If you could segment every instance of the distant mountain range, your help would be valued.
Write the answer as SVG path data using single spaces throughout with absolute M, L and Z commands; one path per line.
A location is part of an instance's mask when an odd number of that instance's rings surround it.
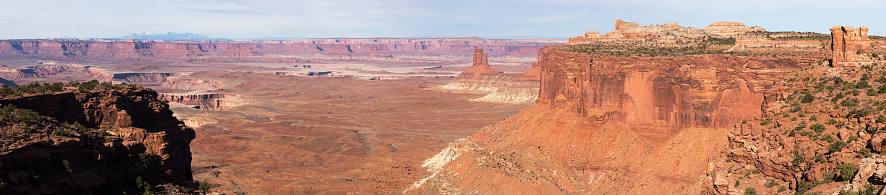
M 142 33 L 135 33 L 119 37 L 117 38 L 124 39 L 130 39 L 130 38 L 138 40 L 230 40 L 225 38 L 211 38 L 207 36 L 201 34 L 185 32 L 175 32 L 157 33 L 146 32 Z

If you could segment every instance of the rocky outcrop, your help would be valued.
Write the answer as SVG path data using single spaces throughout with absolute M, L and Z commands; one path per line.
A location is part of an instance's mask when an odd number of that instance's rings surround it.
M 220 93 L 214 94 L 185 94 L 165 93 L 159 95 L 158 99 L 192 106 L 196 109 L 203 110 L 225 110 L 242 104 L 240 96 L 241 95 Z
M 624 22 L 624 21 L 620 19 L 616 19 L 615 24 L 615 30 L 618 31 L 626 31 L 641 27 L 640 25 L 634 22 Z
M 762 27 L 748 27 L 741 23 L 735 22 L 716 22 L 703 29 L 692 27 L 684 27 L 680 26 L 676 23 L 663 24 L 646 26 L 641 26 L 633 22 L 625 22 L 619 19 L 615 23 L 615 30 L 608 32 L 601 36 L 597 36 L 595 31 L 589 31 L 583 35 L 570 38 L 566 45 L 588 44 L 599 41 L 631 39 L 650 39 L 667 42 L 673 42 L 685 39 L 696 39 L 706 37 L 719 37 L 724 38 L 733 37 L 744 34 L 748 32 L 766 32 Z
M 478 101 L 509 103 L 524 103 L 534 101 L 538 93 L 538 67 L 534 64 L 532 69 L 523 74 L 507 73 L 501 73 L 490 68 L 487 59 L 487 54 L 481 49 L 475 46 L 473 58 L 473 64 L 465 70 L 450 83 L 434 88 L 437 90 L 460 93 L 487 94 L 486 96 L 473 100 Z
M 6 126 L 3 131 L 4 149 L 0 154 L 0 177 L 4 181 L 0 186 L 0 192 L 7 194 L 17 194 L 112 193 L 125 192 L 136 188 L 136 180 L 140 178 L 150 184 L 192 182 L 190 144 L 196 133 L 174 117 L 166 105 L 157 100 L 157 93 L 149 89 L 136 87 L 123 89 L 82 92 L 66 92 L 0 99 L 0 104 L 35 110 L 40 115 L 51 117 L 51 121 L 42 125 L 55 126 L 44 131 L 37 124 L 37 130 L 29 130 L 28 139 L 9 139 L 8 135 L 16 136 L 14 128 L 23 128 L 18 126 Z M 84 125 L 78 128 L 76 124 Z
M 830 29 L 832 37 L 831 50 L 833 54 L 832 63 L 836 66 L 857 66 L 860 60 L 858 53 L 861 52 L 870 51 L 871 48 L 868 36 L 868 28 L 864 26 L 857 28 L 849 26 L 835 26 Z
M 758 26 L 753 27 L 749 27 L 742 23 L 738 22 L 731 22 L 728 21 L 724 22 L 715 22 L 704 28 L 705 33 L 719 37 L 731 37 L 749 32 L 763 32 L 767 31 L 763 28 Z

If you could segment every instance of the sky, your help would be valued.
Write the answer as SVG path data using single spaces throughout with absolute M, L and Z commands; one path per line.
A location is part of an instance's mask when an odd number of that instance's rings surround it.
M 189 32 L 232 39 L 252 39 L 272 37 L 299 38 L 335 38 L 342 37 L 361 38 L 384 37 L 457 37 L 474 36 L 484 38 L 562 38 L 581 35 L 591 30 L 603 33 L 613 30 L 616 18 L 638 23 L 643 26 L 676 22 L 680 25 L 703 28 L 711 23 L 725 21 L 741 22 L 749 26 L 760 26 L 770 31 L 805 31 L 829 33 L 829 27 L 837 25 L 868 26 L 872 35 L 886 35 L 886 0 L 733 0 L 729 1 L 707 0 L 615 0 L 611 1 L 585 0 L 355 0 L 82 0 L 0 0 L 0 39 L 52 38 L 56 37 L 97 38 L 119 37 L 127 34 L 145 32 Z

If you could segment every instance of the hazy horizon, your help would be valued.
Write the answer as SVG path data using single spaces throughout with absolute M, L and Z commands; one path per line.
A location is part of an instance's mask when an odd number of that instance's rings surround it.
M 749 26 L 760 26 L 770 31 L 792 31 L 828 33 L 829 28 L 836 25 L 869 26 L 871 35 L 886 35 L 886 23 L 872 15 L 886 8 L 886 1 L 869 0 L 833 1 L 777 1 L 761 0 L 726 2 L 714 2 L 693 0 L 667 1 L 631 0 L 619 2 L 563 0 L 544 1 L 534 0 L 510 1 L 450 1 L 446 2 L 398 0 L 344 1 L 308 1 L 198 0 L 162 0 L 146 2 L 91 0 L 85 2 L 0 0 L 0 39 L 37 39 L 57 37 L 92 38 L 112 38 L 133 33 L 192 32 L 215 38 L 224 38 L 237 40 L 271 38 L 340 38 L 457 37 L 502 38 L 565 38 L 580 35 L 587 31 L 607 32 L 613 30 L 616 18 L 638 23 L 643 26 L 676 22 L 680 25 L 703 28 L 711 23 L 726 21 L 741 22 Z

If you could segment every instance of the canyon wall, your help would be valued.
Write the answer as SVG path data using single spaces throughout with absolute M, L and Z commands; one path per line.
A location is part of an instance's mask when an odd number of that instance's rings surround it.
M 722 55 L 707 55 L 672 57 L 620 57 L 608 56 L 593 58 L 588 55 L 561 51 L 556 46 L 545 47 L 540 53 L 541 80 L 539 104 L 547 104 L 557 108 L 565 109 L 593 120 L 602 121 L 619 121 L 652 129 L 661 129 L 667 132 L 675 132 L 681 129 L 690 127 L 721 128 L 731 127 L 737 120 L 758 118 L 761 113 L 760 107 L 766 94 L 773 85 L 768 80 L 776 78 L 785 71 L 799 67 L 799 62 L 791 58 L 745 57 Z
M 157 93 L 152 90 L 139 87 L 130 87 L 125 89 L 64 92 L 1 98 L 0 104 L 33 110 L 44 116 L 51 117 L 49 121 L 28 127 L 25 138 L 17 138 L 10 141 L 9 136 L 21 135 L 11 126 L 3 131 L 4 149 L 0 154 L 0 176 L 5 182 L 0 187 L 0 192 L 10 194 L 109 193 L 132 192 L 138 179 L 152 184 L 169 183 L 180 184 L 192 182 L 190 142 L 195 138 L 195 132 L 173 116 L 167 105 L 157 100 Z
M 500 123 L 486 127 L 462 143 L 473 147 L 446 148 L 440 155 L 455 156 L 447 159 L 431 158 L 427 162 L 431 176 L 416 182 L 405 193 L 456 193 L 583 194 L 698 194 L 711 193 L 713 174 L 708 168 L 714 160 L 724 156 L 729 129 L 744 119 L 750 120 L 762 118 L 762 107 L 780 97 L 781 87 L 771 81 L 783 79 L 784 74 L 801 69 L 801 63 L 793 58 L 732 56 L 728 55 L 690 55 L 667 57 L 631 57 L 577 53 L 562 50 L 568 46 L 547 46 L 539 51 L 538 70 L 541 84 L 536 105 Z
M 487 59 L 487 54 L 481 49 L 475 46 L 473 57 L 473 64 L 464 71 L 450 83 L 436 88 L 437 90 L 461 93 L 488 94 L 485 96 L 473 100 L 478 101 L 509 103 L 525 103 L 534 101 L 537 97 L 539 84 L 538 73 L 538 66 L 534 65 L 530 70 L 524 73 L 501 73 L 490 68 Z
M 513 40 L 501 39 L 461 38 L 377 38 L 375 39 L 308 39 L 284 41 L 212 41 L 190 42 L 137 41 L 97 40 L 0 40 L 0 58 L 29 58 L 63 60 L 113 60 L 127 62 L 149 62 L 153 61 L 168 62 L 311 62 L 298 55 L 315 55 L 320 54 L 331 55 L 364 56 L 379 58 L 370 60 L 379 60 L 390 57 L 394 54 L 402 54 L 471 53 L 473 46 L 482 46 L 495 55 L 534 56 L 538 48 L 546 44 L 562 43 L 558 40 L 538 39 Z M 354 60 L 358 58 L 349 58 L 344 60 Z

